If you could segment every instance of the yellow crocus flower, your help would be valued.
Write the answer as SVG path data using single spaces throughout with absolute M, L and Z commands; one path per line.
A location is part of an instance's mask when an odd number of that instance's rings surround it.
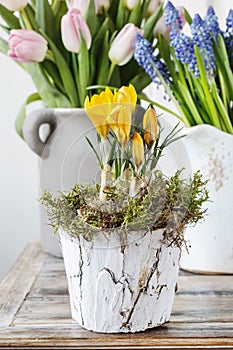
M 157 135 L 157 120 L 155 110 L 151 107 L 149 107 L 145 113 L 144 115 L 143 122 L 144 135 L 144 139 L 147 145 L 150 146 L 151 144 L 151 143 L 155 142 Z
M 118 140 L 124 148 L 125 148 L 129 140 L 130 132 L 131 127 L 132 115 L 127 106 L 123 105 L 115 105 L 115 106 L 107 118 L 107 122 L 109 123 L 110 127 L 113 131 L 117 137 Z
M 110 127 L 107 121 L 107 117 L 111 111 L 112 107 L 113 98 L 113 94 L 111 90 L 107 87 L 106 87 L 105 91 L 101 92 L 98 96 L 98 94 L 94 94 L 91 98 L 90 101 L 88 95 L 86 98 L 84 104 L 85 109 L 88 116 L 91 120 L 96 128 L 98 133 L 99 133 L 105 140 L 107 136 L 110 129 Z
M 130 110 L 131 114 L 134 112 L 137 100 L 137 94 L 135 89 L 133 85 L 131 83 L 128 87 L 126 86 L 122 86 L 119 90 L 114 92 L 113 101 L 115 103 L 121 103 L 127 105 Z
M 144 159 L 144 147 L 143 140 L 139 133 L 137 132 L 135 132 L 133 136 L 132 143 L 132 154 L 133 160 L 136 166 L 139 167 L 143 163 Z

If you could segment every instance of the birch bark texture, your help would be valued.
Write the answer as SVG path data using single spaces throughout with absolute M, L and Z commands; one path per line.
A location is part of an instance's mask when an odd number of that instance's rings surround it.
M 92 241 L 85 240 L 82 236 L 72 237 L 64 231 L 59 232 L 60 240 L 65 266 L 68 283 L 72 316 L 80 326 L 92 331 L 110 333 L 117 333 L 122 332 L 126 333 L 142 331 L 158 326 L 168 321 L 170 317 L 179 268 L 180 248 L 168 246 L 164 241 L 163 230 L 149 231 L 133 231 L 126 234 L 117 230 L 108 231 L 100 231 L 94 237 Z

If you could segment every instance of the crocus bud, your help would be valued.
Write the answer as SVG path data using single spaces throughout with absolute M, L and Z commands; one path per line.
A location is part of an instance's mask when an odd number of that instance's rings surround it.
M 81 44 L 81 34 L 84 39 L 86 43 L 87 49 L 89 49 L 91 45 L 91 41 L 92 41 L 90 30 L 81 14 L 80 10 L 79 10 L 75 8 L 71 8 L 62 18 L 61 23 L 61 30 L 62 40 L 65 47 L 68 51 L 76 53 L 79 53 Z
M 136 34 L 138 33 L 142 35 L 142 30 L 141 30 L 132 23 L 127 23 L 121 30 L 113 41 L 110 48 L 108 55 L 110 60 L 115 64 L 121 66 L 127 63 L 132 57 L 134 52 L 134 48 L 133 46 L 136 39 Z
M 18 30 L 11 30 L 10 35 L 8 39 L 8 42 L 10 50 L 8 52 L 8 56 L 14 59 L 14 60 L 28 63 L 31 62 L 41 62 L 44 60 L 47 50 L 47 42 L 41 35 L 36 32 L 31 30 L 20 29 Z
M 137 132 L 135 132 L 133 137 L 132 144 L 132 154 L 133 160 L 136 166 L 139 167 L 140 167 L 144 160 L 144 147 L 143 140 L 139 133 Z
M 164 17 L 161 17 L 156 24 L 153 32 L 155 37 L 156 37 L 160 34 L 162 34 L 164 38 L 169 39 L 170 34 L 172 29 L 171 26 L 166 26 L 165 22 Z M 186 20 L 184 14 L 183 8 L 184 7 L 178 6 L 176 8 L 179 12 L 179 16 L 181 20 L 181 24 L 182 28 L 183 28 L 186 22 Z M 181 29 L 177 28 L 178 31 L 181 31 L 179 30 Z
M 29 0 L 0 0 L 0 4 L 7 8 L 10 11 L 17 11 L 21 10 L 27 5 L 28 1 Z
M 156 10 L 160 4 L 160 0 L 150 0 L 147 10 L 147 16 L 151 16 Z
M 125 0 L 124 4 L 126 8 L 130 11 L 132 11 L 132 10 L 135 6 L 138 0 Z
M 95 0 L 96 13 L 98 14 L 102 14 L 103 10 L 103 8 L 107 11 L 109 9 L 110 5 L 110 1 L 108 0 Z
M 147 145 L 149 146 L 156 140 L 157 132 L 157 120 L 155 110 L 151 107 L 149 107 L 145 113 L 144 115 L 143 122 L 144 135 L 144 139 Z

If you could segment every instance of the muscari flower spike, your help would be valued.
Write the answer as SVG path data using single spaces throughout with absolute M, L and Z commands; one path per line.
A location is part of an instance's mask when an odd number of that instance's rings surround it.
M 212 38 L 213 37 L 217 42 L 218 38 L 218 34 L 221 33 L 220 26 L 219 28 L 218 18 L 216 15 L 214 10 L 212 6 L 209 6 L 207 12 L 207 13 L 204 19 L 204 22 L 208 31 Z
M 168 70 L 165 64 L 154 55 L 151 43 L 147 40 L 143 38 L 140 34 L 136 34 L 136 40 L 134 43 L 134 57 L 137 62 L 145 71 L 150 77 L 152 81 L 156 83 L 157 85 L 161 85 L 161 82 L 159 78 L 156 73 L 157 69 L 158 70 L 166 82 L 167 83 L 169 83 L 169 75 Z
M 167 27 L 171 26 L 172 28 L 181 29 L 182 29 L 182 21 L 179 15 L 179 12 L 170 1 L 168 1 L 165 8 L 164 13 L 164 17 L 165 23 Z
M 197 46 L 199 49 L 202 56 L 204 60 L 206 71 L 209 75 L 212 75 L 215 68 L 215 58 L 213 50 L 213 46 L 210 33 L 209 34 L 208 28 L 206 24 L 202 19 L 199 14 L 196 14 L 191 25 L 191 31 L 193 39 L 193 44 Z
M 226 31 L 223 35 L 226 47 L 227 50 L 230 57 L 233 58 L 233 9 L 230 9 L 230 10 L 226 19 Z

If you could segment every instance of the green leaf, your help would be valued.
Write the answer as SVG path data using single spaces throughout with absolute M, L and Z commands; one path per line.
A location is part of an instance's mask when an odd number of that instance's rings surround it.
M 23 138 L 23 134 L 22 130 L 24 121 L 26 116 L 26 106 L 31 103 L 35 101 L 41 100 L 41 98 L 39 94 L 37 93 L 33 93 L 28 97 L 26 101 L 21 107 L 16 118 L 15 123 L 15 127 L 16 131 L 21 138 Z
M 57 48 L 55 44 L 53 42 L 46 34 L 42 32 L 42 33 L 48 42 L 52 52 L 53 52 L 54 58 L 55 61 L 57 66 L 64 86 L 66 93 L 69 98 L 71 102 L 71 106 L 74 107 L 78 107 L 78 102 L 77 93 L 75 85 L 73 76 L 67 63 L 63 56 Z
M 221 115 L 221 122 L 222 120 L 226 128 L 226 132 L 233 134 L 233 127 L 231 121 L 229 117 L 228 112 L 224 105 L 224 104 L 219 95 L 215 81 L 213 79 L 211 87 L 212 85 L 213 96 L 216 104 L 218 108 L 218 110 Z
M 209 110 L 209 115 L 213 125 L 218 128 L 221 129 L 221 124 L 220 126 L 219 118 L 210 90 L 210 88 L 207 77 L 203 58 L 197 46 L 195 46 L 194 49 L 197 60 L 197 62 L 200 73 L 198 78 L 200 82 L 203 87 L 203 89 L 206 99 L 206 106 Z
M 192 98 L 189 91 L 186 86 L 183 85 L 181 81 L 178 81 L 178 86 L 183 95 L 187 105 L 197 125 L 198 124 L 203 124 L 203 121 L 195 105 L 195 103 Z
M 78 91 L 80 99 L 81 106 L 83 106 L 86 95 L 86 88 L 89 84 L 90 73 L 89 58 L 89 53 L 84 39 L 81 34 L 81 42 L 80 51 L 78 55 L 78 59 L 79 79 L 79 91 Z
M 54 42 L 56 42 L 57 36 L 54 30 L 55 26 L 55 24 L 54 15 L 50 5 L 47 0 L 41 0 L 36 2 L 36 20 L 38 24 L 42 31 L 46 33 Z
M 161 3 L 156 10 L 153 15 L 152 15 L 147 19 L 143 28 L 143 37 L 149 40 L 150 41 L 152 40 L 154 36 L 153 35 L 153 30 L 158 20 L 161 16 L 163 12 L 162 8 L 163 6 L 163 4 Z
M 126 11 L 127 11 L 125 7 L 125 0 L 120 0 L 119 3 L 118 9 L 117 13 L 116 24 L 118 30 L 122 29 L 123 25 L 124 27 L 125 21 Z
M 72 107 L 72 106 L 70 102 L 66 96 L 61 93 L 58 89 L 54 88 L 48 80 L 48 79 L 43 70 L 41 64 L 37 63 L 32 63 L 25 65 L 25 67 L 27 71 L 31 76 L 40 96 L 42 100 L 44 100 L 48 108 L 49 107 L 67 108 Z
M 97 26 L 97 17 L 95 8 L 95 4 L 94 0 L 89 0 L 88 5 L 85 16 L 86 22 L 90 30 L 92 36 L 93 38 L 96 32 Z
M 130 14 L 128 22 L 131 23 L 136 24 L 134 25 L 139 27 L 141 24 L 142 19 L 142 15 L 141 0 L 137 0 L 137 2 Z
M 36 31 L 37 32 L 39 32 L 39 28 L 40 29 L 37 21 L 35 17 L 35 12 L 29 3 L 25 8 L 24 10 L 27 17 L 31 25 L 32 29 Z
M 4 21 L 8 24 L 11 29 L 20 29 L 20 25 L 19 20 L 14 14 L 2 5 L 0 3 L 0 15 Z
M 108 30 L 105 34 L 105 36 L 104 40 L 102 44 L 102 53 L 99 62 L 98 67 L 97 84 L 100 85 L 101 85 L 107 82 L 109 70 L 109 64 L 108 53 L 107 55 L 109 48 L 109 32 Z
M 128 84 L 131 83 L 135 88 L 137 92 L 140 92 L 147 86 L 151 83 L 151 79 L 150 79 L 149 75 L 145 74 L 145 72 L 142 72 L 133 77 L 135 78 L 133 78 Z
M 183 7 L 183 10 L 184 16 L 188 24 L 191 25 L 192 23 L 192 18 L 189 13 L 186 9 L 186 8 Z
M 0 38 L 0 52 L 1 52 L 6 55 L 7 55 L 7 53 L 9 49 L 8 43 L 4 40 L 5 39 Z

